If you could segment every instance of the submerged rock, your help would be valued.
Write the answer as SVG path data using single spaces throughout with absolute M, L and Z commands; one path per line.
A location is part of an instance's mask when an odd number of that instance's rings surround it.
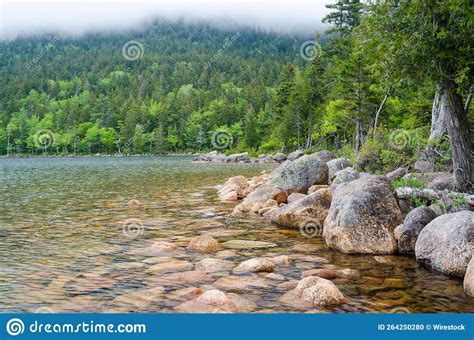
M 403 224 L 397 229 L 398 243 L 398 248 L 399 252 L 404 253 L 415 253 L 415 245 L 419 234 L 424 227 L 434 219 L 438 216 L 436 214 L 431 208 L 424 206 L 418 207 L 409 212 L 405 219 Z
M 329 269 L 313 269 L 311 270 L 307 270 L 302 273 L 301 278 L 304 278 L 310 276 L 315 276 L 330 280 L 333 279 L 337 278 L 337 272 L 334 271 Z
M 185 302 L 175 307 L 175 311 L 186 313 L 233 313 L 237 312 L 237 307 L 234 301 L 227 296 L 224 292 L 214 289 L 205 292 L 195 299 L 190 301 Z
M 219 251 L 221 248 L 218 242 L 213 238 L 209 236 L 201 236 L 193 237 L 189 243 L 187 247 L 187 249 L 193 251 L 203 253 L 213 253 Z
M 272 183 L 289 193 L 297 192 L 302 193 L 306 193 L 309 187 L 315 184 L 327 184 L 328 178 L 328 167 L 324 161 L 317 157 L 312 155 L 305 155 L 284 167 L 273 178 Z
M 328 214 L 324 223 L 323 234 L 326 243 L 331 247 L 347 253 L 389 254 L 397 251 L 397 243 L 393 235 L 393 231 L 402 221 L 402 215 L 388 179 L 382 176 L 367 175 L 362 178 L 342 184 L 336 188 Z
M 420 261 L 433 268 L 444 273 L 457 276 L 463 276 L 472 257 L 472 250 L 474 246 L 474 212 L 470 211 L 462 211 L 440 216 L 433 220 L 421 230 L 415 246 L 416 258 Z
M 272 272 L 276 269 L 276 265 L 270 258 L 262 257 L 257 257 L 259 258 L 254 258 L 243 262 L 238 265 L 233 271 L 234 274 L 249 272 Z
M 250 249 L 265 248 L 269 248 L 276 247 L 277 245 L 273 243 L 259 241 L 243 240 L 229 240 L 231 241 L 224 242 L 222 245 L 227 248 L 234 249 Z
M 207 273 L 211 273 L 230 270 L 235 266 L 233 262 L 225 260 L 212 258 L 207 258 L 198 262 L 195 266 L 196 270 L 199 270 Z
M 293 306 L 297 308 L 320 307 L 324 307 L 338 305 L 342 304 L 346 302 L 344 295 L 339 290 L 331 281 L 315 276 L 309 276 L 299 281 L 295 289 L 285 294 L 280 300 L 282 302 Z
M 264 279 L 257 276 L 227 276 L 218 279 L 214 284 L 214 286 L 220 289 L 228 291 L 240 291 L 251 290 L 257 288 L 268 288 L 268 285 L 266 284 Z
M 146 272 L 155 273 L 166 273 L 183 271 L 187 271 L 193 268 L 193 264 L 187 261 L 174 258 L 164 258 L 163 260 L 147 269 Z

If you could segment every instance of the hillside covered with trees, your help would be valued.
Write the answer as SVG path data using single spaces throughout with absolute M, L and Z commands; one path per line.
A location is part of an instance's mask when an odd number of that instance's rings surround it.
M 432 162 L 435 168 L 452 165 L 459 189 L 467 192 L 472 186 L 472 94 L 474 54 L 472 43 L 474 16 L 472 3 L 467 0 L 427 1 L 379 1 L 374 4 L 351 0 L 327 1 L 332 12 L 323 20 L 332 26 L 322 37 L 310 31 L 310 38 L 295 37 L 259 31 L 249 28 L 221 29 L 208 24 L 194 24 L 158 22 L 138 32 L 88 35 L 80 38 L 52 37 L 25 38 L 0 44 L 0 154 L 107 154 L 196 152 L 213 149 L 212 136 L 217 130 L 232 136 L 225 148 L 227 152 L 248 151 L 255 154 L 281 151 L 331 149 L 355 160 L 359 166 L 370 171 L 389 170 L 420 158 Z M 139 58 L 125 58 L 122 52 L 124 44 L 131 41 L 139 41 Z M 323 46 L 321 52 L 316 43 L 308 58 L 301 49 L 307 39 L 315 39 Z M 53 142 L 46 148 L 38 134 L 48 132 L 47 140 Z

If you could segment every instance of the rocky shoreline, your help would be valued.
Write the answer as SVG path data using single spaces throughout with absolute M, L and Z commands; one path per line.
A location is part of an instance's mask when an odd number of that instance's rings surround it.
M 329 247 L 347 254 L 400 255 L 415 256 L 418 261 L 428 267 L 445 274 L 463 279 L 465 293 L 474 297 L 474 262 L 472 254 L 474 250 L 474 196 L 452 192 L 452 175 L 448 173 L 425 173 L 413 168 L 411 173 L 402 167 L 384 175 L 376 175 L 360 172 L 350 166 L 349 159 L 339 158 L 328 150 L 309 155 L 296 152 L 286 157 L 275 170 L 249 179 L 242 176 L 233 177 L 217 188 L 221 201 L 237 203 L 231 216 L 242 218 L 261 218 L 286 227 L 299 228 L 304 237 L 321 237 Z M 309 273 L 303 273 L 301 282 L 285 298 L 297 300 L 317 306 L 328 304 L 343 304 L 346 300 L 330 280 L 335 274 L 316 270 Z M 211 156 L 198 157 L 199 161 L 214 162 L 260 162 L 264 157 L 252 161 L 246 153 L 224 157 L 215 152 Z M 399 187 L 395 189 L 391 183 L 402 178 L 416 178 L 426 183 L 426 188 Z M 426 205 L 414 206 L 412 198 L 423 199 Z M 262 259 L 262 267 L 271 267 L 266 259 Z

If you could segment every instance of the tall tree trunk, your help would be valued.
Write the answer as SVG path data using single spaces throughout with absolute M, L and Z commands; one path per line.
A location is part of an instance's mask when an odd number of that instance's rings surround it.
M 472 148 L 470 136 L 470 128 L 468 118 L 464 110 L 462 98 L 457 91 L 457 84 L 452 80 L 447 78 L 442 81 L 442 88 L 443 92 L 446 97 L 445 114 L 445 122 L 450 139 L 452 154 L 455 179 L 455 188 L 463 192 L 472 192 L 473 188 L 473 161 L 471 158 L 471 152 Z
M 361 148 L 363 144 L 363 139 L 362 126 L 360 122 L 358 120 L 356 124 L 355 139 L 355 144 L 354 148 L 357 153 Z
M 391 86 L 389 86 L 389 88 L 387 90 L 383 100 L 380 105 L 376 113 L 373 129 L 373 135 L 375 136 L 376 129 L 377 127 L 380 114 L 382 111 L 386 103 L 386 102 L 390 95 Z
M 436 143 L 442 137 L 446 135 L 447 131 L 447 127 L 445 122 L 446 108 L 446 96 L 442 89 L 442 85 L 439 85 L 435 94 L 432 107 L 432 113 L 431 126 L 429 140 L 428 144 L 424 150 L 424 154 L 420 154 L 419 157 L 424 160 L 434 163 L 434 158 L 437 154 Z
M 445 118 L 446 106 L 446 94 L 442 90 L 440 86 L 436 93 L 433 101 L 432 112 L 432 118 L 431 125 L 429 141 L 433 141 L 446 134 L 447 127 L 445 121 L 444 123 Z
M 474 94 L 474 86 L 471 86 L 469 90 L 469 91 L 465 104 L 464 109 L 467 115 L 469 109 L 473 94 Z

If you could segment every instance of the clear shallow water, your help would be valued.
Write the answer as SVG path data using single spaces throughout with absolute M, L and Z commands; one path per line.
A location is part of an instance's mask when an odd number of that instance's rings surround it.
M 306 312 L 314 309 L 289 304 L 279 298 L 291 288 L 291 280 L 299 279 L 302 270 L 323 268 L 336 269 L 352 268 L 360 272 L 360 278 L 353 280 L 338 278 L 333 281 L 349 300 L 345 305 L 324 310 L 328 312 L 474 312 L 474 300 L 463 293 L 462 280 L 447 277 L 421 267 L 412 258 L 395 256 L 382 257 L 345 255 L 328 249 L 320 238 L 306 239 L 296 230 L 285 229 L 260 220 L 248 221 L 227 218 L 234 205 L 218 202 L 214 186 L 235 175 L 253 176 L 270 167 L 266 165 L 244 164 L 192 164 L 190 158 L 181 157 L 67 158 L 0 159 L 0 311 L 5 312 L 175 312 L 174 307 L 192 298 L 183 288 L 196 287 L 207 289 L 213 286 L 246 299 L 246 312 Z M 194 269 L 195 264 L 204 258 L 220 256 L 190 253 L 185 248 L 192 236 L 213 233 L 220 243 L 233 239 L 254 240 L 275 243 L 275 247 L 264 249 L 239 249 L 225 259 L 236 263 L 257 256 L 290 255 L 291 265 L 278 266 L 275 272 L 285 278 L 281 281 L 254 274 L 249 279 L 260 283 L 261 287 L 221 287 L 218 280 L 231 275 L 229 271 L 210 273 L 208 277 L 189 279 L 172 276 L 172 271 Z M 172 242 L 181 248 L 169 258 L 149 254 L 149 246 L 160 240 Z M 169 273 L 157 273 L 151 268 L 163 260 L 176 262 Z M 138 199 L 142 205 L 133 208 L 126 204 L 131 199 Z

